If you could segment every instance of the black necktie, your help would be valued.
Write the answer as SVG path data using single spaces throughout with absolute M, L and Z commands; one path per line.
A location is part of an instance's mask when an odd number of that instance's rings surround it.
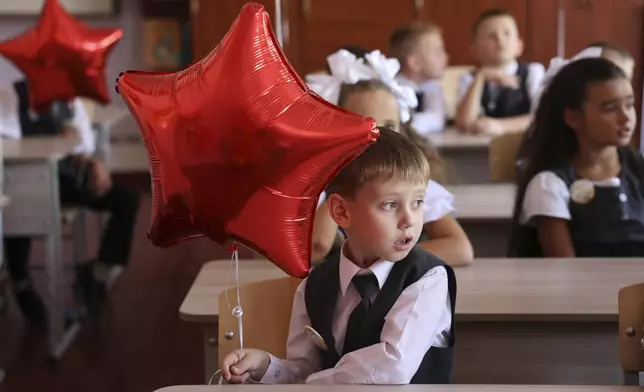
M 361 330 L 372 304 L 379 290 L 379 285 L 376 276 L 372 273 L 360 275 L 355 275 L 351 281 L 361 296 L 361 300 L 351 313 L 348 321 L 343 350 L 343 354 L 345 354 L 359 348 L 359 341 L 362 336 Z
M 418 105 L 416 108 L 416 112 L 422 112 L 424 108 L 424 92 L 416 92 L 417 102 L 418 100 Z

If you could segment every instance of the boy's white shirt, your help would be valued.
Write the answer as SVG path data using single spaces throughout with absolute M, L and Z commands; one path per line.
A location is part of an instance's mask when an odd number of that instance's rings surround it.
M 446 123 L 446 103 L 441 83 L 436 80 L 429 80 L 425 83 L 419 84 L 410 79 L 400 72 L 396 77 L 396 79 L 400 85 L 410 87 L 417 93 L 423 93 L 423 106 L 418 112 L 412 113 L 411 119 L 413 128 L 420 134 L 424 136 L 431 133 L 443 131 Z
M 289 330 L 286 359 L 280 359 L 272 356 L 268 370 L 260 381 L 267 384 L 290 384 L 304 381 L 311 384 L 408 384 L 418 369 L 424 356 L 431 346 L 447 347 L 452 323 L 451 306 L 448 290 L 447 272 L 444 267 L 440 266 L 429 271 L 422 277 L 403 291 L 386 316 L 379 343 L 344 355 L 333 368 L 322 370 L 318 349 L 305 330 L 305 326 L 312 324 L 306 310 L 304 298 L 307 279 L 302 282 L 295 293 Z M 360 295 L 351 282 L 354 275 L 371 272 L 375 275 L 381 289 L 395 263 L 387 261 L 379 261 L 366 270 L 362 270 L 346 258 L 341 250 L 339 271 L 340 287 L 332 322 L 332 328 L 338 353 L 342 353 L 348 320 L 351 313 L 360 301 Z
M 541 84 L 545 74 L 545 69 L 542 64 L 533 62 L 528 64 L 528 74 L 526 82 L 526 88 L 531 102 L 538 98 L 541 88 Z M 458 101 L 460 102 L 467 93 L 474 79 L 474 78 L 471 72 L 465 72 L 459 76 L 458 91 Z M 512 75 L 516 74 L 518 67 L 518 61 L 514 61 L 506 67 L 507 74 Z M 489 86 L 493 89 L 499 87 L 493 84 Z
M 0 136 L 11 139 L 18 139 L 22 138 L 19 113 L 19 99 L 15 91 L 12 87 L 0 88 Z M 95 152 L 96 144 L 95 135 L 89 118 L 84 105 L 80 98 L 76 98 L 72 102 L 74 117 L 70 120 L 70 124 L 75 128 L 78 133 L 80 141 L 79 145 L 74 148 L 73 153 L 91 155 Z

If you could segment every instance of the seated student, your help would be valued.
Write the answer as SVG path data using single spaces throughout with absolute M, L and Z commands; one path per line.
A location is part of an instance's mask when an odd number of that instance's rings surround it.
M 441 28 L 437 25 L 432 23 L 415 22 L 397 28 L 390 37 L 390 50 L 400 63 L 401 68 L 396 78 L 399 84 L 410 87 L 415 91 L 418 101 L 418 105 L 412 119 L 412 125 L 421 135 L 444 130 L 446 122 L 446 104 L 441 83 L 448 61 L 448 56 L 445 51 Z
M 516 59 L 522 54 L 523 46 L 514 17 L 505 10 L 494 9 L 483 12 L 477 19 L 472 27 L 472 54 L 479 63 L 478 70 L 462 75 L 459 84 L 459 93 L 460 99 L 455 120 L 459 129 L 466 132 L 483 133 L 495 135 L 511 131 L 521 131 L 527 129 L 530 121 L 531 102 L 537 93 L 545 71 L 543 65 L 536 63 L 519 63 Z
M 313 269 L 296 291 L 293 303 L 287 346 L 286 359 L 279 359 L 264 351 L 253 349 L 237 349 L 225 355 L 220 366 L 223 378 L 232 382 L 257 381 L 264 383 L 372 384 L 450 383 L 454 342 L 453 321 L 456 296 L 456 282 L 453 270 L 439 259 L 416 245 L 423 226 L 423 205 L 430 173 L 430 166 L 420 148 L 407 138 L 387 128 L 380 128 L 380 138 L 338 173 L 327 188 L 331 217 L 348 234 L 341 250 Z M 307 334 L 307 325 L 318 332 L 322 339 L 311 339 Z
M 563 64 L 584 58 L 595 57 L 601 57 L 611 61 L 623 70 L 628 79 L 632 81 L 635 63 L 632 54 L 622 47 L 618 45 L 606 42 L 596 42 L 588 46 L 568 61 L 558 58 L 551 59 L 551 64 L 544 77 L 538 93 L 533 102 L 533 110 L 537 109 L 541 93 L 548 84 L 552 76 L 556 74 Z M 517 170 L 522 170 L 526 158 L 530 147 L 530 141 L 534 126 L 533 121 L 525 134 L 517 155 Z
M 644 160 L 639 152 L 629 146 L 637 120 L 633 89 L 627 75 L 612 62 L 602 58 L 585 58 L 567 64 L 554 76 L 541 97 L 535 118 L 534 130 L 524 172 L 519 181 L 514 215 L 515 235 L 511 242 L 510 254 L 525 257 L 621 257 L 644 256 Z
M 433 145 L 426 139 L 418 135 L 409 123 L 410 104 L 401 97 L 398 101 L 393 91 L 401 88 L 391 79 L 391 88 L 380 79 L 366 79 L 353 84 L 342 84 L 337 105 L 362 116 L 374 118 L 379 125 L 388 127 L 406 136 L 422 149 L 432 168 L 432 176 L 435 181 L 429 181 L 425 201 L 423 205 L 424 237 L 419 244 L 424 249 L 436 255 L 452 266 L 470 265 L 473 260 L 473 251 L 471 243 L 460 225 L 450 214 L 454 211 L 452 195 L 436 181 L 444 180 L 445 173 L 444 164 Z M 312 253 L 312 259 L 316 261 L 321 260 L 331 251 L 336 238 L 338 225 L 330 218 L 324 192 L 319 199 L 319 205 L 314 222 Z
M 121 272 L 128 262 L 140 197 L 136 191 L 113 182 L 109 173 L 103 164 L 92 157 L 95 147 L 95 139 L 91 124 L 81 100 L 77 98 L 70 103 L 56 101 L 49 111 L 37 114 L 31 111 L 28 106 L 27 82 L 22 81 L 15 84 L 17 103 L 14 107 L 18 111 L 22 137 L 28 137 L 35 134 L 62 134 L 64 138 L 76 133 L 81 142 L 71 155 L 59 162 L 59 177 L 60 195 L 62 203 L 83 206 L 98 212 L 110 212 L 110 218 L 103 234 L 97 260 L 78 266 L 77 277 L 78 291 L 90 311 L 94 311 L 104 295 L 104 290 L 110 286 Z M 31 245 L 31 237 L 5 237 L 4 242 L 7 264 L 19 308 L 28 320 L 36 324 L 46 323 L 46 311 L 41 299 L 31 284 L 28 264 Z

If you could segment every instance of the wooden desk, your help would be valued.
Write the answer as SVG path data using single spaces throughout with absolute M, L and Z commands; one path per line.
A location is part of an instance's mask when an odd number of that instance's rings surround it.
M 123 173 L 127 174 L 134 173 L 149 173 L 148 153 L 145 147 L 141 141 L 119 141 L 111 144 L 110 154 L 108 158 L 111 172 L 116 173 Z
M 2 140 L 2 149 L 5 167 L 4 178 L 4 193 L 11 197 L 12 203 L 3 211 L 4 235 L 9 236 L 19 236 L 42 237 L 46 238 L 46 273 L 48 280 L 48 286 L 45 295 L 48 312 L 49 353 L 52 359 L 60 359 L 81 327 L 77 322 L 65 328 L 63 290 L 64 278 L 63 273 L 61 211 L 58 177 L 58 161 L 70 153 L 79 142 L 78 138 L 46 137 L 32 137 L 19 140 Z
M 433 133 L 428 135 L 428 139 L 434 144 L 439 151 L 443 159 L 447 162 L 449 171 L 449 177 L 448 182 L 454 184 L 477 184 L 490 182 L 489 155 L 489 144 L 492 137 L 485 135 L 479 135 L 463 134 L 453 128 L 448 128 L 443 132 Z
M 476 257 L 506 257 L 511 231 L 511 221 L 515 200 L 515 186 L 511 184 L 481 184 L 479 185 L 463 185 L 447 186 L 448 190 L 454 195 L 455 217 L 464 229 L 473 245 Z
M 617 315 L 617 294 L 620 287 L 640 282 L 644 276 L 644 259 L 477 259 L 471 267 L 457 269 L 458 297 L 456 308 L 457 338 L 455 382 L 469 384 L 543 384 L 618 385 L 623 382 L 618 357 Z M 217 344 L 218 296 L 227 286 L 233 287 L 233 281 L 228 282 L 230 260 L 205 263 L 179 310 L 180 317 L 184 320 L 201 324 L 204 332 L 205 363 L 207 379 L 217 368 Z M 242 260 L 240 266 L 240 284 L 286 276 L 283 272 L 268 261 L 256 260 Z
M 506 385 L 418 385 L 390 386 L 380 385 L 376 386 L 364 385 L 306 385 L 306 391 L 322 392 L 326 391 L 333 392 L 367 392 L 371 391 L 388 392 L 394 391 L 417 392 L 494 392 L 502 391 L 507 392 L 628 392 L 643 391 L 637 387 L 595 386 L 544 386 L 528 385 L 524 386 Z M 302 385 L 282 385 L 278 386 L 262 385 L 214 385 L 210 386 L 173 386 L 160 389 L 155 392 L 247 392 L 275 391 L 278 387 L 281 392 L 299 392 L 303 390 Z

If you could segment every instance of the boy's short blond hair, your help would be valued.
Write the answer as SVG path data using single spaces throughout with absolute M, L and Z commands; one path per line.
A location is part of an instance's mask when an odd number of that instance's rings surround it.
M 376 142 L 371 145 L 360 155 L 345 166 L 336 176 L 327 187 L 327 195 L 336 193 L 345 198 L 353 198 L 362 187 L 368 182 L 376 179 L 387 180 L 393 178 L 403 179 L 411 182 L 426 183 L 430 180 L 430 166 L 423 152 L 415 143 L 405 136 L 385 127 L 379 127 L 380 136 Z
M 433 33 L 442 34 L 442 29 L 436 23 L 430 22 L 424 22 L 416 21 L 400 27 L 396 28 L 392 33 L 389 40 L 391 55 L 399 60 L 400 63 L 404 68 L 407 57 L 413 53 L 419 40 L 423 35 Z

